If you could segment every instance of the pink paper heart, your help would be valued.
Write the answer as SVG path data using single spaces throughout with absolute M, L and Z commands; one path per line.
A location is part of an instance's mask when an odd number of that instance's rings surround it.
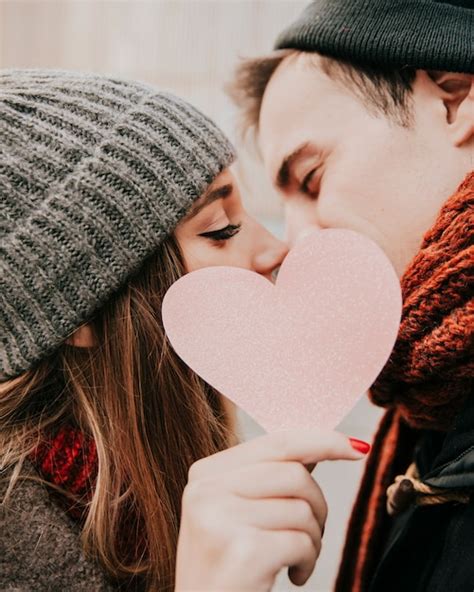
M 275 285 L 256 273 L 232 267 L 209 267 L 185 275 L 170 288 L 164 299 L 162 311 L 165 330 L 175 351 L 196 373 L 252 416 L 267 431 L 315 426 L 334 428 L 372 384 L 386 362 L 395 343 L 401 315 L 401 294 L 399 281 L 389 260 L 374 242 L 353 231 L 338 229 L 326 229 L 313 233 L 292 249 L 282 265 Z

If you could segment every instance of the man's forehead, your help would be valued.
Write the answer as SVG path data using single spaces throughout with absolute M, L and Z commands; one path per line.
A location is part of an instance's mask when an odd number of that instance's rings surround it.
M 289 157 L 306 143 L 314 139 L 308 132 L 308 126 L 314 131 L 315 126 L 309 126 L 310 118 L 319 117 L 316 108 L 324 110 L 324 102 L 320 98 L 319 82 L 315 79 L 319 74 L 315 71 L 309 71 L 308 65 L 302 66 L 290 56 L 283 61 L 271 78 L 263 95 L 260 111 L 257 138 L 258 145 L 267 169 L 274 171 L 284 159 Z
M 289 102 L 311 102 L 314 95 L 322 92 L 326 93 L 331 90 L 333 82 L 324 72 L 319 63 L 317 54 L 301 53 L 292 54 L 284 58 L 272 74 L 266 85 L 260 107 L 259 126 L 262 122 L 262 117 L 265 118 L 267 112 L 272 112 L 277 108 L 286 107 Z
M 276 117 L 273 121 L 269 118 L 259 129 L 257 137 L 257 143 L 265 168 L 273 183 L 279 186 L 283 186 L 293 167 L 300 159 L 312 151 L 317 151 L 317 128 L 311 125 L 307 125 L 303 122 L 298 122 L 292 112 L 288 111 L 280 117 Z

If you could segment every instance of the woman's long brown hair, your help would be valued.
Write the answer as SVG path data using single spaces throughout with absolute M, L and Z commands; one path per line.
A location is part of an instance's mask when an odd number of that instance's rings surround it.
M 99 560 L 114 579 L 126 581 L 131 578 L 145 583 L 146 590 L 173 590 L 181 500 L 190 465 L 198 459 L 210 455 L 235 443 L 232 422 L 223 398 L 186 367 L 171 349 L 164 333 L 161 316 L 162 300 L 169 286 L 186 271 L 175 238 L 169 237 L 118 293 L 99 310 L 92 323 L 97 345 L 91 348 L 77 348 L 65 343 L 51 356 L 29 371 L 0 385 L 0 467 L 15 466 L 10 490 L 25 458 L 30 455 L 45 433 L 71 422 L 93 437 L 97 448 L 98 475 L 82 533 L 84 548 Z M 134 538 L 141 543 L 136 550 L 124 547 L 124 536 L 132 546 Z M 127 533 L 122 532 L 126 521 Z

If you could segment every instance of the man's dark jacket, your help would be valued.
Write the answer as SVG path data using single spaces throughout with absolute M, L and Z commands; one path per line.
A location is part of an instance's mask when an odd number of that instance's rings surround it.
M 370 587 L 371 592 L 474 592 L 474 396 L 471 396 L 458 416 L 454 428 L 447 434 L 427 431 L 422 438 L 416 454 L 416 461 L 422 481 L 431 486 L 449 489 L 467 488 L 472 491 L 470 503 L 464 504 L 452 502 L 434 506 L 414 506 L 395 519 L 389 541 Z

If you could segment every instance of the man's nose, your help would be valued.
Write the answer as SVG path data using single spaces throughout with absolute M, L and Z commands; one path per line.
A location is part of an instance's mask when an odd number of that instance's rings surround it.
M 309 203 L 305 203 L 301 200 L 290 200 L 285 205 L 285 240 L 291 248 L 300 240 L 310 232 L 321 227 L 318 223 L 315 210 L 315 204 Z
M 284 242 L 278 239 L 265 230 L 265 236 L 264 243 L 254 257 L 253 267 L 256 272 L 267 277 L 270 280 L 273 272 L 280 267 L 284 259 L 288 253 L 288 245 Z

